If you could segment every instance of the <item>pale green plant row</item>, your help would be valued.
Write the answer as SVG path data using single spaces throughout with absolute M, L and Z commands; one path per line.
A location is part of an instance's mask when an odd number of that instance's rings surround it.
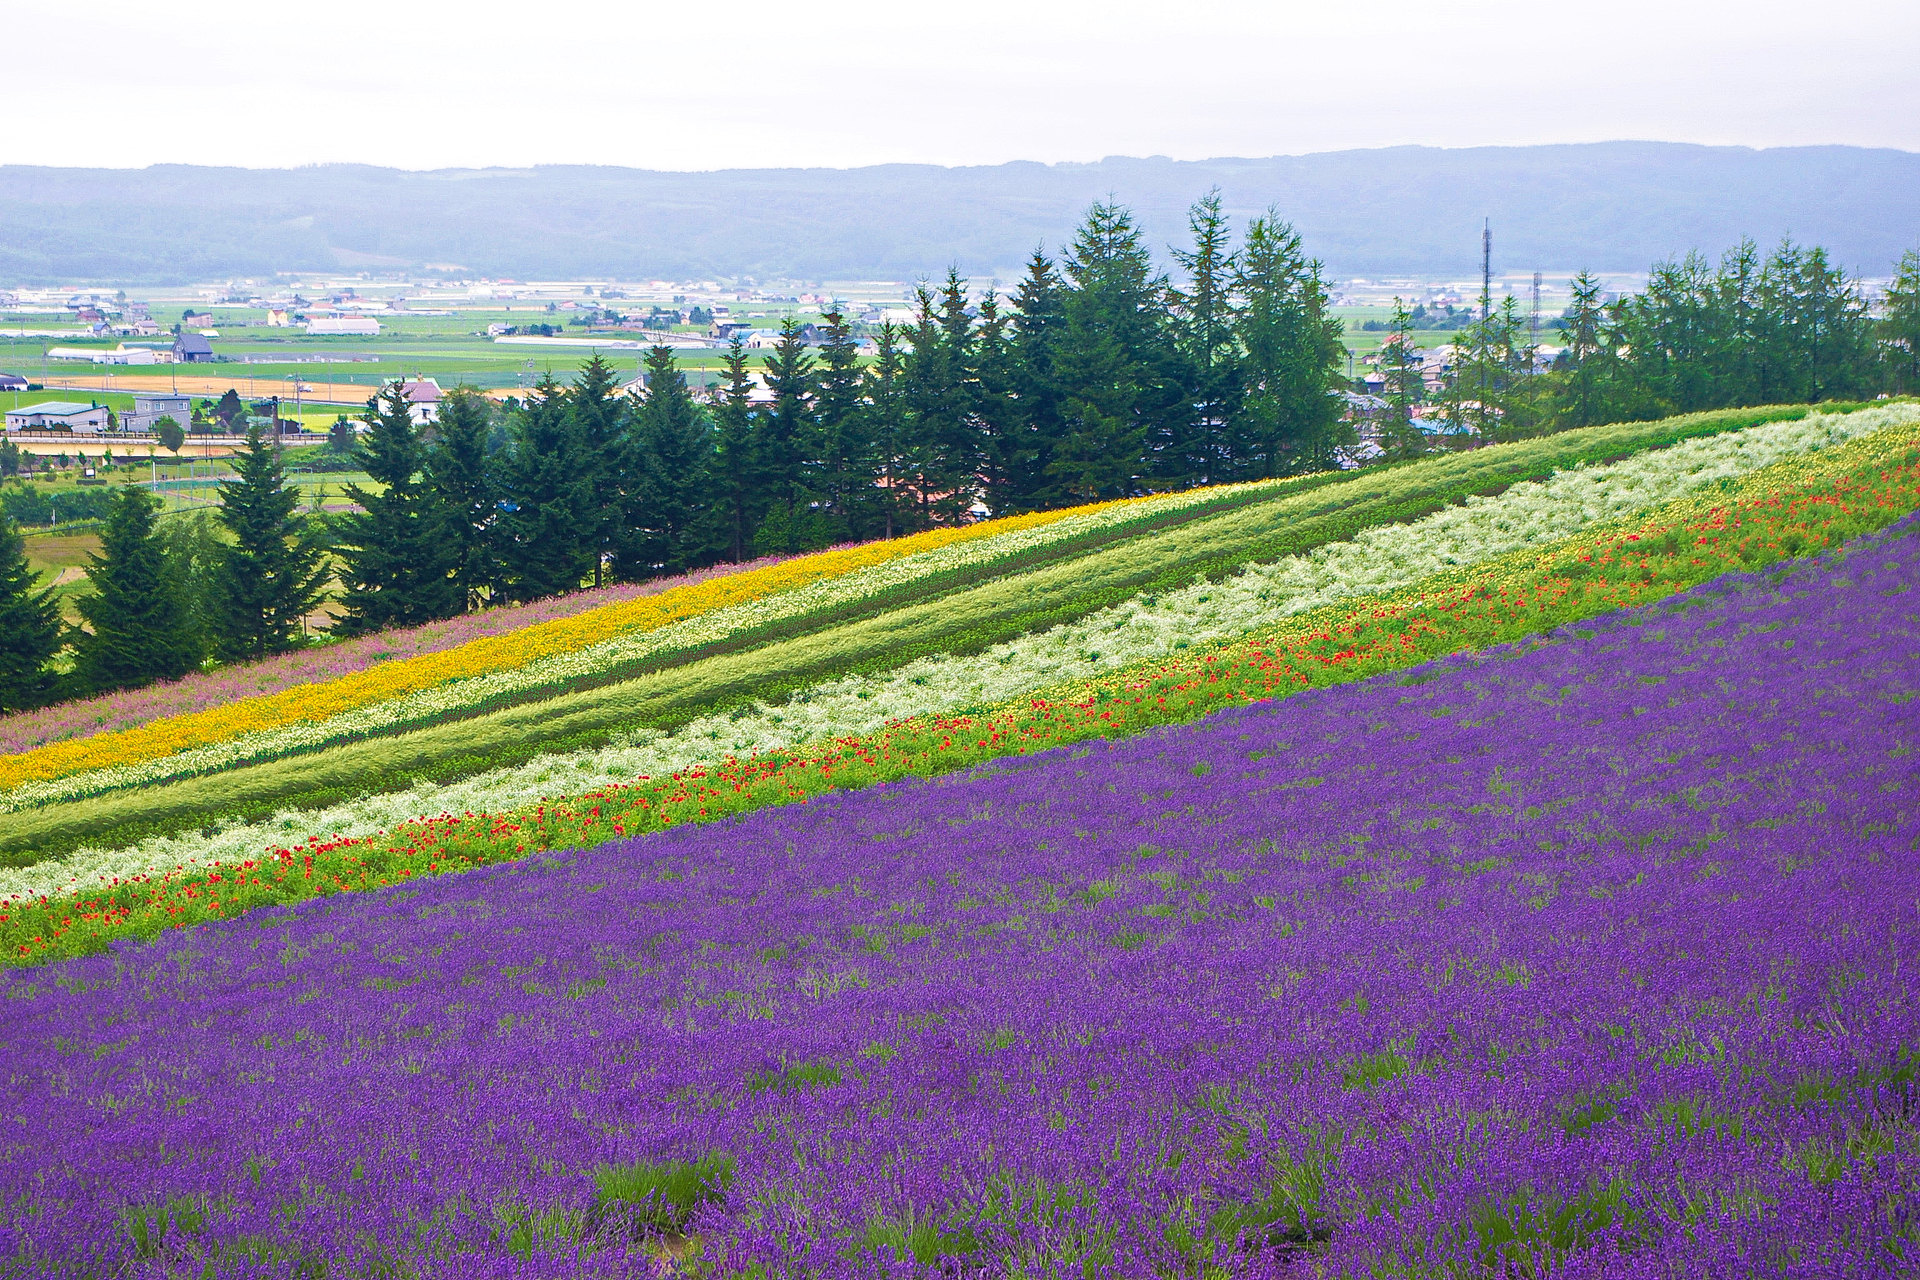
M 871 733 L 913 715 L 976 710 L 1165 656 L 1181 647 L 1213 645 L 1247 635 L 1284 618 L 1421 584 L 1525 548 L 1545 548 L 1603 522 L 1647 512 L 1710 486 L 1890 427 L 1920 422 L 1920 407 L 1903 405 L 1839 416 L 1816 416 L 1690 441 L 1603 467 L 1582 467 L 1435 513 L 1410 524 L 1370 528 L 1351 540 L 1248 570 L 1238 576 L 1134 600 L 973 655 L 928 657 L 882 674 L 831 678 L 783 702 L 701 717 L 672 732 L 634 731 L 607 747 L 552 755 L 453 782 L 382 794 L 316 811 L 284 811 L 265 825 L 151 838 L 119 850 L 88 849 L 28 868 L 0 870 L 0 897 L 53 895 L 152 871 L 242 861 L 277 847 L 318 839 L 372 835 L 410 819 L 440 813 L 499 811 L 639 777 L 655 777 L 846 735 Z
M 1123 504 L 994 537 L 972 540 L 901 558 L 752 601 L 729 606 L 648 631 L 626 635 L 508 670 L 457 680 L 327 718 L 263 730 L 138 763 L 93 769 L 20 786 L 0 795 L 0 815 L 106 791 L 155 784 L 391 732 L 597 678 L 647 660 L 702 649 L 782 622 L 798 620 L 957 570 L 987 567 L 1064 542 L 1189 508 L 1219 505 L 1236 495 L 1285 490 L 1289 481 L 1261 481 L 1193 490 Z

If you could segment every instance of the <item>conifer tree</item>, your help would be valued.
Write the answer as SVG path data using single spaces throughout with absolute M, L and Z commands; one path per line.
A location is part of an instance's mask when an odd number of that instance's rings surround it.
M 1609 321 L 1601 299 L 1601 284 L 1590 272 L 1582 271 L 1570 283 L 1571 300 L 1565 314 L 1563 346 L 1554 363 L 1555 384 L 1552 393 L 1552 410 L 1557 426 L 1582 427 L 1608 422 L 1613 415 L 1610 386 L 1617 374 Z
M 444 533 L 450 544 L 453 580 L 462 597 L 465 612 L 485 605 L 496 583 L 498 571 L 493 548 L 493 523 L 498 512 L 487 448 L 493 413 L 492 405 L 478 394 L 457 388 L 442 401 L 432 441 L 424 455 L 423 468 L 427 484 L 442 515 Z
M 1004 461 L 1012 494 L 1010 506 L 1024 510 L 1052 506 L 1060 491 L 1049 465 L 1065 430 L 1058 374 L 1059 348 L 1065 332 L 1064 286 L 1051 260 L 1036 248 L 1013 299 L 1014 315 L 1012 394 L 1017 406 L 1016 445 L 1008 449 Z
M 1216 186 L 1189 210 L 1189 228 L 1193 238 L 1192 249 L 1174 251 L 1188 278 L 1185 288 L 1171 292 L 1169 299 L 1178 314 L 1176 340 L 1192 384 L 1194 412 L 1188 439 L 1170 451 L 1161 474 L 1184 482 L 1210 483 L 1230 473 L 1231 439 L 1243 397 L 1231 291 L 1236 260 L 1220 191 Z
M 604 517 L 596 504 L 594 471 L 583 449 L 571 396 L 548 374 L 512 418 L 508 448 L 496 456 L 495 481 L 498 496 L 497 549 L 504 595 L 515 601 L 527 601 L 573 591 L 594 574 Z
M 299 643 L 303 619 L 321 599 L 328 576 L 321 551 L 304 537 L 304 522 L 296 513 L 299 495 L 287 485 L 278 449 L 266 441 L 258 423 L 248 425 L 245 448 L 234 458 L 236 479 L 220 484 L 220 521 L 234 539 L 218 559 L 210 630 L 216 656 L 225 662 L 248 660 L 288 651 Z
M 831 528 L 830 541 L 869 537 L 880 528 L 872 443 L 866 433 L 868 418 L 864 410 L 858 352 L 850 327 L 837 311 L 824 315 L 826 340 L 820 350 L 812 439 L 808 452 L 808 488 L 816 497 Z
M 938 323 L 929 366 L 932 370 L 930 411 L 923 415 L 920 424 L 931 515 L 940 523 L 955 524 L 966 518 L 979 496 L 985 449 L 979 414 L 979 389 L 976 362 L 977 331 L 968 304 L 968 283 L 951 266 L 940 292 Z
M 931 497 L 950 481 L 940 471 L 938 442 L 952 433 L 951 419 L 957 412 L 958 391 L 951 379 L 952 365 L 943 349 L 939 314 L 932 292 L 922 283 L 916 287 L 914 324 L 902 370 L 902 397 L 906 412 L 902 471 L 915 506 L 913 521 L 916 528 L 926 528 L 936 520 Z
M 224 431 L 232 431 L 235 424 L 246 416 L 246 409 L 235 388 L 229 388 L 223 394 L 212 410 L 212 416 Z
M 716 478 L 716 515 L 722 531 L 721 540 L 734 564 L 743 562 L 752 552 L 752 537 L 764 510 L 760 457 L 756 444 L 751 396 L 752 384 L 743 340 L 735 333 L 724 358 L 725 375 L 717 415 L 715 474 Z
M 582 474 L 591 507 L 592 574 L 594 585 L 601 585 L 604 565 L 621 544 L 623 513 L 637 464 L 630 429 L 628 399 L 618 394 L 617 378 L 611 365 L 596 352 L 584 365 L 567 397 Z
M 203 649 L 154 525 L 155 501 L 142 489 L 127 487 L 116 494 L 102 537 L 101 550 L 90 557 L 87 572 L 94 590 L 75 602 L 88 628 L 77 637 L 74 682 L 84 694 L 141 686 L 157 681 L 176 679 L 200 665 Z
M 1885 354 L 1886 380 L 1890 390 L 1902 394 L 1920 393 L 1920 250 L 1908 250 L 1901 258 L 1893 281 L 1886 291 L 1884 316 L 1880 323 L 1880 336 Z
M 1389 408 L 1380 425 L 1380 446 L 1385 457 L 1390 460 L 1414 456 L 1424 451 L 1424 435 L 1413 424 L 1414 411 L 1425 392 L 1422 369 L 1413 340 L 1412 317 L 1403 300 L 1396 296 L 1391 320 L 1392 330 L 1380 349 L 1379 363 Z
M 1873 342 L 1873 323 L 1858 285 L 1832 264 L 1824 248 L 1801 246 L 1787 240 L 1768 258 L 1759 283 L 1761 312 L 1773 322 L 1760 364 L 1774 376 L 1755 398 L 1756 402 L 1816 402 L 1863 394 L 1871 388 L 1877 354 Z
M 40 588 L 25 556 L 25 544 L 13 519 L 0 516 L 0 714 L 42 705 L 52 694 L 55 681 L 47 666 L 62 644 L 62 624 L 51 586 Z
M 635 434 L 633 482 L 629 486 L 624 518 L 626 532 L 618 565 L 622 577 L 633 579 L 660 573 L 677 573 L 711 561 L 714 549 L 708 545 L 706 507 L 713 493 L 712 474 L 714 453 L 712 425 L 692 397 L 671 348 L 654 345 L 645 355 L 646 396 L 632 415 Z
M 813 358 L 804 348 L 797 320 L 784 320 L 773 354 L 764 359 L 768 388 L 773 398 L 757 432 L 759 461 L 769 500 L 766 513 L 754 536 L 754 547 L 759 554 L 805 550 L 825 543 L 808 518 L 809 497 L 804 486 L 806 447 L 811 432 L 814 390 Z
M 985 501 L 992 513 L 999 514 L 1015 509 L 1019 499 L 1018 478 L 1023 462 L 1019 455 L 1025 447 L 1021 408 L 1015 391 L 1017 375 L 1010 316 L 1000 310 L 997 294 L 991 289 L 980 299 L 979 322 L 974 339 L 975 417 L 980 438 L 978 447 L 979 469 Z
M 363 512 L 342 517 L 337 523 L 337 552 L 342 563 L 344 614 L 336 628 L 344 635 L 356 635 L 453 616 L 464 610 L 464 593 L 454 579 L 457 546 L 450 536 L 445 511 L 422 475 L 424 451 L 401 385 L 396 380 L 369 402 L 358 458 L 370 479 L 384 487 L 376 491 L 350 484 L 345 493 Z
M 1341 321 L 1331 316 L 1320 264 L 1306 258 L 1299 233 L 1273 210 L 1250 223 L 1237 274 L 1237 289 L 1243 299 L 1239 322 L 1247 400 L 1239 449 L 1243 470 L 1254 476 L 1273 476 L 1329 468 L 1335 464 L 1335 449 L 1353 442 L 1353 428 L 1342 421 L 1342 405 L 1335 392 L 1341 387 L 1345 352 Z
M 1161 455 L 1184 436 L 1192 411 L 1167 322 L 1164 279 L 1154 272 L 1150 256 L 1128 210 L 1110 201 L 1091 206 L 1064 267 L 1072 287 L 1064 299 L 1066 323 L 1055 369 L 1063 397 L 1064 433 L 1048 468 L 1067 495 L 1079 500 L 1124 496 L 1136 490 L 1144 477 L 1162 469 Z
M 908 527 L 914 505 L 908 486 L 910 461 L 908 409 L 905 394 L 904 358 L 901 351 L 899 330 L 890 322 L 883 322 L 876 343 L 876 357 L 864 376 L 867 425 L 864 433 L 872 442 L 879 496 L 883 538 L 890 539 Z

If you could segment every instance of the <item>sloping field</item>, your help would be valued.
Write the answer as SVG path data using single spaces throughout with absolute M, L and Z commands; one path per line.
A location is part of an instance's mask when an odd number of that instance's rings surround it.
M 244 697 L 139 728 L 59 742 L 9 758 L 14 777 L 55 773 L 2 792 L 0 894 L 35 898 L 109 886 L 110 901 L 50 924 L 28 909 L 0 921 L 0 937 L 28 956 L 90 936 L 137 904 L 151 927 L 153 879 L 266 859 L 277 849 L 360 841 L 437 812 L 497 814 L 618 784 L 708 769 L 926 715 L 974 711 L 1073 679 L 1248 635 L 1277 620 L 1429 583 L 1678 502 L 1721 500 L 1746 484 L 1757 502 L 1783 484 L 1826 484 L 1902 448 L 1920 414 L 1901 404 L 1836 416 L 1761 411 L 1604 428 L 1364 476 L 1231 489 L 1124 504 L 882 559 L 896 544 L 798 560 L 771 567 L 761 588 L 746 573 L 535 625 L 523 634 L 584 638 L 570 651 L 552 638 L 548 672 L 510 632 L 260 697 Z M 152 746 L 198 726 L 228 727 L 289 700 L 359 707 L 335 717 L 150 755 Z M 98 760 L 124 743 L 137 749 L 132 761 L 60 773 L 78 750 Z M 215 902 L 234 903 L 233 892 L 197 894 L 189 919 Z M 1824 539 L 1871 527 L 1857 512 Z M 491 670 L 431 683 L 435 671 L 465 672 L 493 661 Z M 1713 571 L 1711 558 L 1681 574 L 1678 586 Z M 367 702 L 372 681 L 401 692 Z
M 323 682 L 277 668 L 149 696 L 150 725 L 124 707 L 18 725 L 0 792 L 0 1058 L 0 1272 L 33 1275 L 659 1275 L 1594 1276 L 1898 1274 L 1920 1262 L 1920 1189 L 1916 701 L 1920 694 L 1920 407 L 1899 403 L 1848 411 L 1762 410 L 1596 429 L 1373 473 L 1179 494 L 835 552 L 477 628 L 395 636 L 385 663 L 357 651 Z
M 0 1138 L 10 1257 L 51 1274 L 410 1274 L 648 1274 L 669 1253 L 704 1274 L 1529 1275 L 1891 1275 L 1913 1264 L 1919 867 L 1911 705 L 1920 692 L 1920 535 L 1904 527 L 1783 572 L 1737 575 L 1522 646 L 975 770 L 207 927 L 160 944 L 5 977 L 9 1125 Z

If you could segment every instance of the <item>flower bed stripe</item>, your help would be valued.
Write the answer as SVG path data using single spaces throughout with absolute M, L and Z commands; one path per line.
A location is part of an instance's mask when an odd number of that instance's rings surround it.
M 1416 521 L 1368 530 L 1356 539 L 1213 584 L 1200 584 L 1103 611 L 1083 620 L 970 656 L 923 659 L 895 672 L 833 680 L 803 691 L 783 705 L 743 708 L 697 719 L 670 734 L 647 733 L 602 749 L 543 756 L 530 763 L 435 787 L 365 797 L 310 813 L 283 813 L 270 826 L 281 843 L 368 836 L 434 810 L 504 810 L 545 797 L 580 793 L 610 778 L 659 777 L 736 756 L 788 750 L 808 741 L 872 732 L 919 714 L 989 706 L 1061 681 L 1093 676 L 1190 646 L 1202 647 L 1246 634 L 1273 620 L 1344 599 L 1405 586 L 1449 566 L 1474 564 L 1519 547 L 1555 541 L 1601 519 L 1647 509 L 1694 488 L 1726 484 L 1743 472 L 1841 439 L 1914 422 L 1914 409 L 1901 406 L 1837 420 L 1819 417 L 1696 440 L 1605 467 L 1580 468 Z M 148 871 L 244 860 L 264 853 L 266 840 L 255 826 L 205 830 L 212 813 L 200 812 L 192 834 L 149 836 L 126 848 L 91 850 L 28 868 L 0 871 L 0 897 L 60 892 Z
M 750 622 L 793 616 L 844 596 L 854 596 L 1091 531 L 1107 521 L 1135 519 L 1141 509 L 1209 505 L 1275 487 L 1271 482 L 1025 515 L 825 552 L 681 587 L 338 677 L 90 738 L 55 743 L 0 760 L 0 785 L 11 807 L 45 800 L 32 784 L 199 751 L 209 758 L 255 758 L 267 750 L 262 737 L 278 731 L 295 739 L 346 737 L 361 729 L 354 715 L 382 723 L 431 704 L 445 686 L 457 684 L 483 704 L 495 688 L 540 687 L 660 648 L 692 645 Z M 206 767 L 197 761 L 183 771 Z
M 0 925 L 0 945 L 17 962 L 97 948 L 113 937 L 144 934 L 305 896 L 364 888 L 522 856 L 531 850 L 585 843 L 796 800 L 828 790 L 965 767 L 1002 756 L 1194 718 L 1213 708 L 1346 681 L 1465 649 L 1523 638 L 1596 613 L 1659 599 L 1733 568 L 1750 568 L 1821 549 L 1887 524 L 1920 506 L 1920 461 L 1911 431 L 1889 431 L 1752 477 L 1743 495 L 1689 498 L 1626 528 L 1589 532 L 1549 551 L 1526 549 L 1479 568 L 1458 570 L 1396 595 L 1309 614 L 1258 638 L 1113 676 L 990 715 L 925 717 L 821 748 L 738 761 L 509 813 L 448 815 L 367 839 L 314 840 L 231 866 L 134 876 L 106 891 L 10 907 Z
M 1551 471 L 1553 466 L 1726 431 L 1735 424 L 1786 416 L 1773 410 L 1696 416 L 1652 424 L 1623 424 L 1434 460 L 1394 472 L 1355 477 L 1315 493 L 1298 493 L 1250 506 L 1262 519 L 1249 524 L 1244 515 L 1212 516 L 1218 547 L 1195 542 L 1161 564 L 1136 563 L 1125 578 L 1094 589 L 1092 573 L 1034 571 L 1035 600 L 1044 581 L 1051 596 L 1045 606 L 1025 610 L 996 588 L 920 617 L 935 628 L 913 643 L 892 639 L 836 669 L 787 646 L 787 673 L 773 686 L 782 694 L 852 669 L 871 669 L 959 645 L 966 652 L 1082 616 L 1141 590 L 1174 588 L 1198 571 L 1212 575 L 1353 536 L 1373 524 L 1415 520 L 1455 500 Z M 795 612 L 818 623 L 835 609 L 884 608 L 889 574 L 926 572 L 944 582 L 958 571 L 907 565 L 883 567 L 564 657 L 524 670 L 469 680 L 358 710 L 330 720 L 250 735 L 141 764 L 104 768 L 23 787 L 0 800 L 0 810 L 46 805 L 182 778 L 487 714 L 499 707 L 620 680 L 638 664 L 689 661 L 778 627 Z M 645 725 L 671 730 L 707 708 L 667 713 L 664 724 L 628 707 L 628 695 L 617 687 L 609 698 L 574 703 L 558 721 L 546 710 L 509 717 L 530 740 L 581 738 L 598 745 L 612 729 Z M 1862 429 L 1879 415 L 1912 411 L 1903 407 L 1876 411 L 1856 427 L 1829 416 L 1787 433 L 1740 438 L 1762 449 L 1790 439 L 1807 448 Z M 955 566 L 1012 564 L 1023 546 L 1044 545 L 1054 535 L 1042 530 L 994 540 L 1006 558 L 997 560 L 985 544 L 933 554 Z M 45 857 L 112 827 L 63 817 L 5 842 L 10 850 L 59 830 Z M 443 781 L 432 740 L 398 747 L 406 761 L 398 785 L 412 781 L 408 768 Z M 301 794 L 286 778 L 265 776 L 245 783 L 262 802 Z M 1123 511 L 1088 518 L 1094 522 L 1151 521 L 1175 499 L 1163 499 L 1137 517 Z M 714 698 L 715 707 L 739 700 L 739 690 Z M 1133 549 L 1121 547 L 1120 562 L 1141 561 Z M 316 797 L 325 804 L 338 793 L 328 785 Z

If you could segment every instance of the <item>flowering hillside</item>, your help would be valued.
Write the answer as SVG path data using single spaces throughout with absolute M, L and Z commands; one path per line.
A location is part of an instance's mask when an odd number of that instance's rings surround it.
M 938 781 L 909 781 L 361 895 L 293 905 L 103 955 L 2 975 L 8 1127 L 0 1131 L 0 1256 L 40 1274 L 646 1275 L 668 1265 L 711 1275 L 1894 1275 L 1915 1265 L 1917 967 L 1920 963 L 1912 706 L 1920 695 L 1920 531 L 1905 523 L 1813 564 L 1719 575 L 1660 604 L 1605 612 L 1538 643 L 1455 657 L 1133 736 L 994 760 Z

